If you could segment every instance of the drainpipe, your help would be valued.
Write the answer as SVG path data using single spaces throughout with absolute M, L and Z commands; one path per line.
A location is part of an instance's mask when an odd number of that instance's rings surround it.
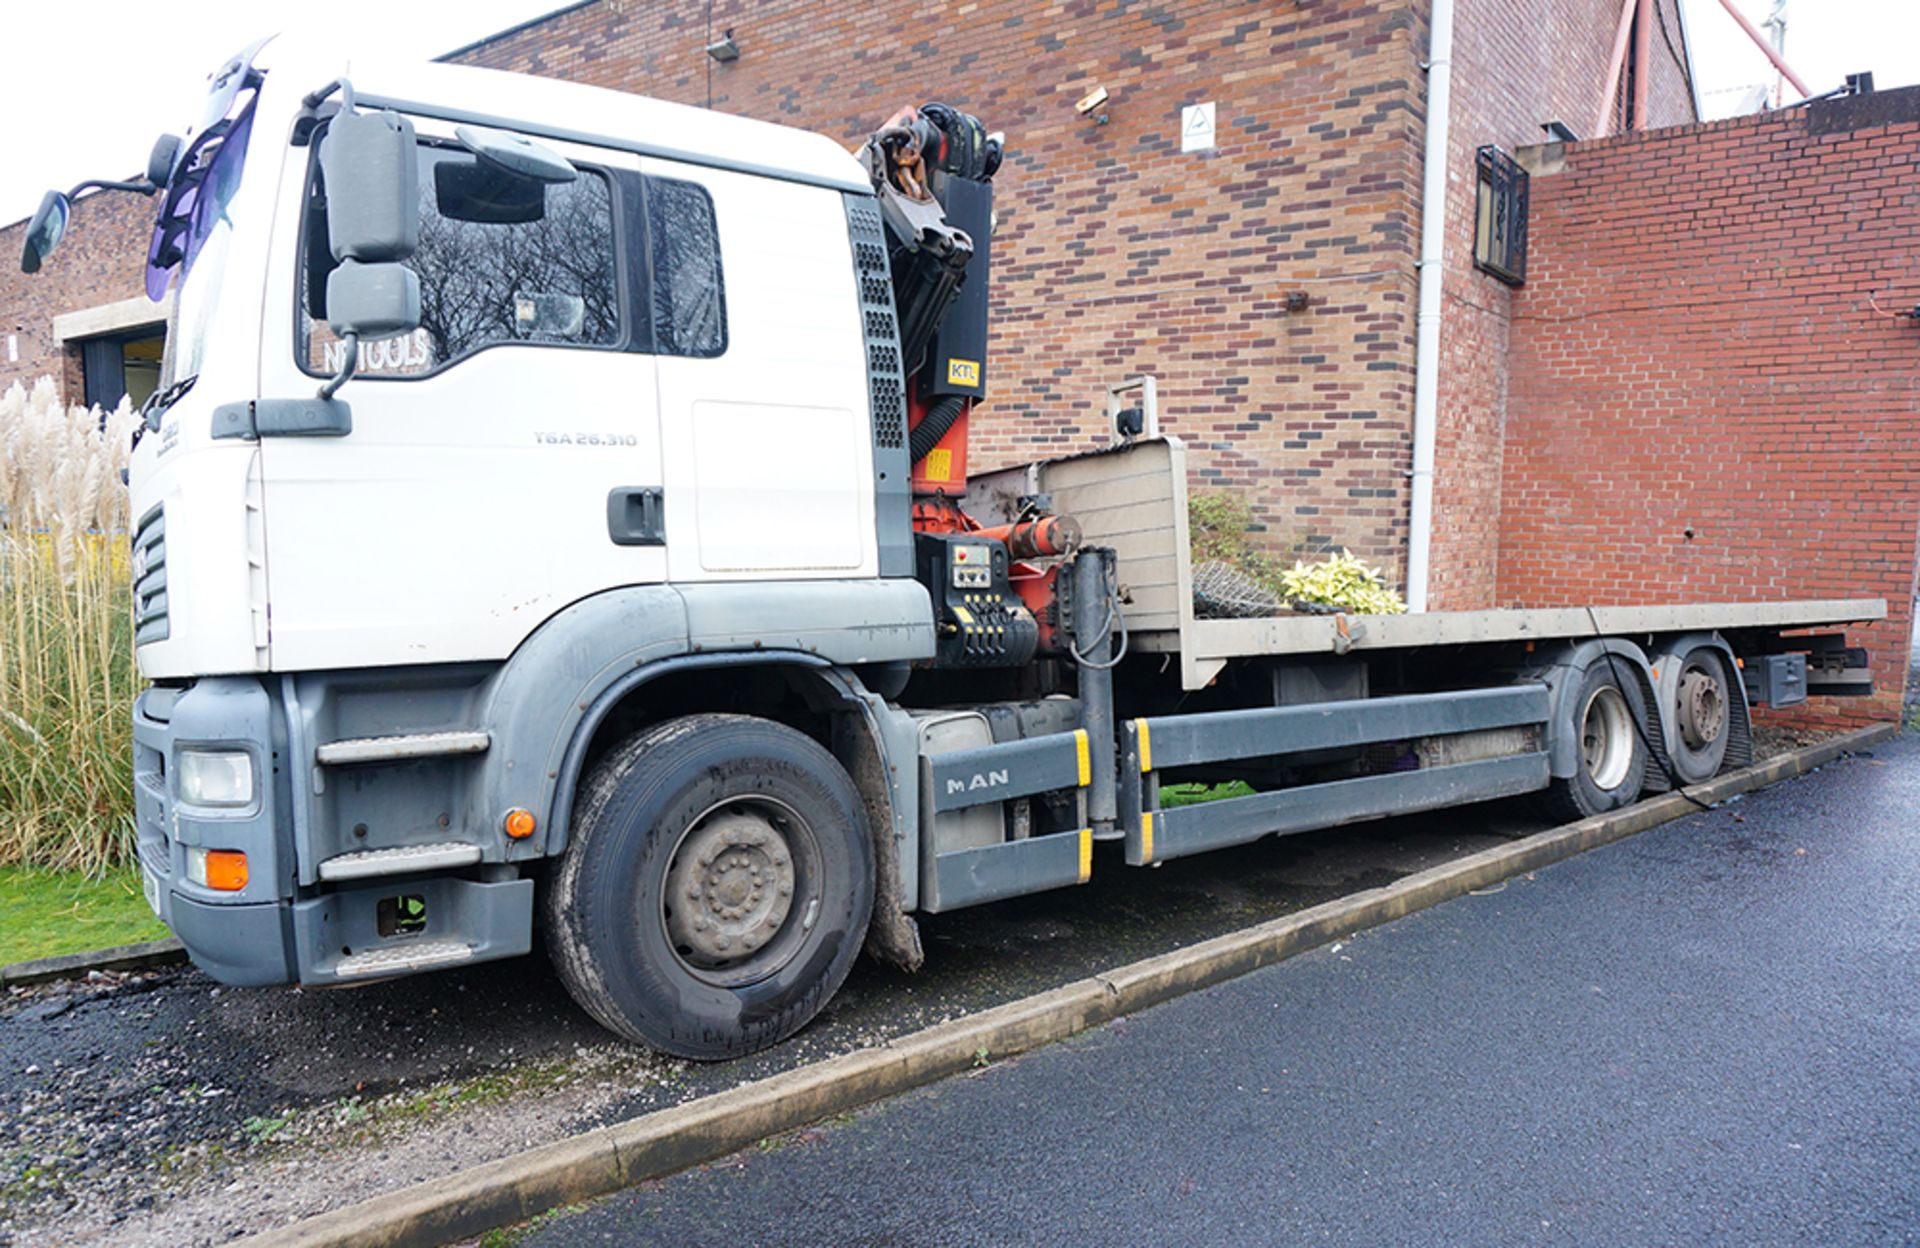
M 1416 383 L 1406 599 L 1410 612 L 1427 610 L 1436 437 L 1447 192 L 1451 54 L 1453 30 L 1453 0 L 1432 0 L 1419 277 L 1416 353 Z

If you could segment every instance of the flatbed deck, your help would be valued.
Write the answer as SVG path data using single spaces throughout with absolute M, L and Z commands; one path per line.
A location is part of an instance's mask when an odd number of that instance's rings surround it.
M 1886 617 L 1886 601 L 1878 598 L 1509 609 L 1391 615 L 1289 615 L 1236 619 L 1199 618 L 1194 615 L 1184 446 L 1177 437 L 1158 437 L 1113 448 L 980 475 L 973 482 L 967 503 L 976 515 L 1010 518 L 1020 495 L 1050 494 L 1055 508 L 1079 521 L 1087 543 L 1116 549 L 1130 645 L 1138 651 L 1178 655 L 1184 688 L 1203 688 L 1233 659 L 1276 655 L 1314 655 L 1515 641 L 1766 628 L 1800 628 L 1865 623 Z

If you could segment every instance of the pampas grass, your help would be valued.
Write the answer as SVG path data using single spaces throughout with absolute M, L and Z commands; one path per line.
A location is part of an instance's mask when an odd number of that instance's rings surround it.
M 0 862 L 99 872 L 130 861 L 132 852 L 131 703 L 140 685 L 133 661 L 127 492 L 121 481 L 137 417 L 124 402 L 115 412 L 61 404 L 51 379 L 42 378 L 29 391 L 16 382 L 0 398 Z

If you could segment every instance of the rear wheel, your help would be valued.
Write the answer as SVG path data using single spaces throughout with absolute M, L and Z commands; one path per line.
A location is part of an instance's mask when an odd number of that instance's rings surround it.
M 1676 688 L 1674 718 L 1677 730 L 1668 750 L 1677 777 L 1688 784 L 1700 783 L 1717 775 L 1725 760 L 1728 748 L 1730 719 L 1733 713 L 1726 666 L 1719 652 L 1702 647 L 1685 656 Z
M 689 1058 L 716 1059 L 747 1053 L 784 1039 L 811 1019 L 843 982 L 864 937 L 873 897 L 872 853 L 865 810 L 849 777 L 827 750 L 794 729 L 748 716 L 707 714 L 674 719 L 629 738 L 597 767 L 584 788 L 568 848 L 548 893 L 546 917 L 553 961 L 570 993 L 597 1021 L 625 1037 Z
M 1575 695 L 1566 702 L 1571 718 L 1555 727 L 1559 732 L 1570 733 L 1576 744 L 1576 769 L 1572 776 L 1554 779 L 1542 796 L 1547 809 L 1555 817 L 1573 821 L 1628 805 L 1640 796 L 1647 758 L 1642 732 L 1645 721 L 1645 701 L 1625 662 L 1601 657 L 1582 672 Z

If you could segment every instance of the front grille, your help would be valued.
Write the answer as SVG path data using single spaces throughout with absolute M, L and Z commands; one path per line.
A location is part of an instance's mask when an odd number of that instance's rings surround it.
M 167 586 L 164 504 L 152 508 L 140 519 L 132 539 L 133 552 L 135 641 L 139 644 L 168 639 L 170 632 Z

